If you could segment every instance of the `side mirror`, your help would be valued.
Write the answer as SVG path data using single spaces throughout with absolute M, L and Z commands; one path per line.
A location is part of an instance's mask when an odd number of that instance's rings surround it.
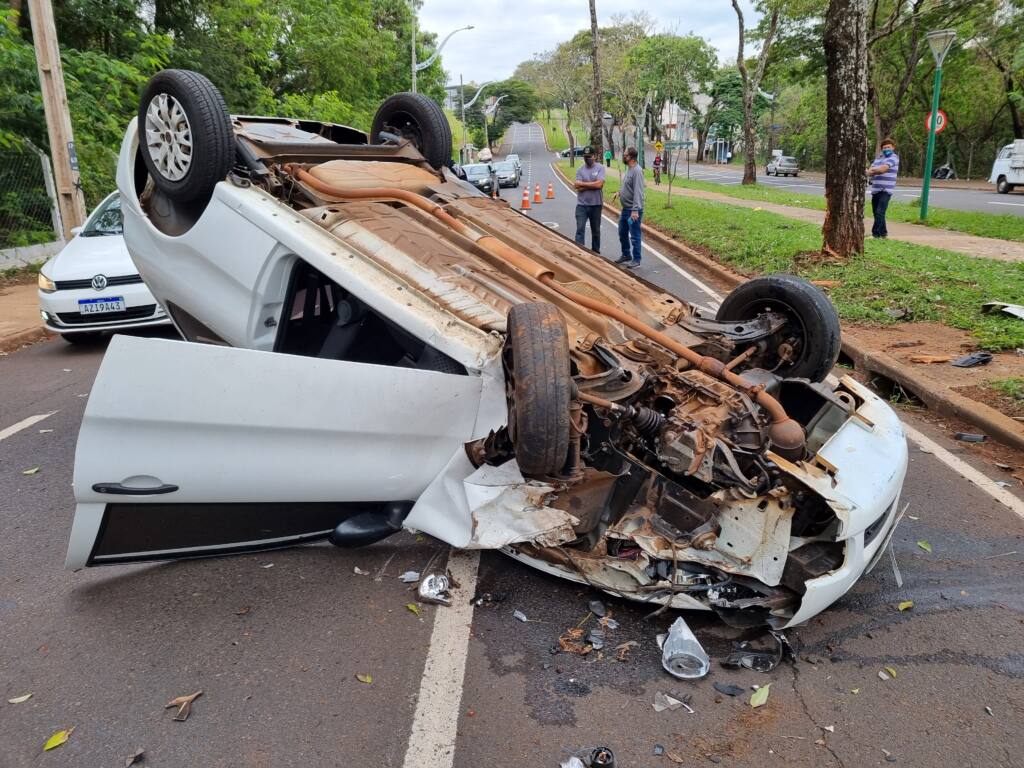
M 70 228 L 70 232 L 72 236 L 76 236 L 81 233 L 84 229 L 84 225 L 80 225 Z

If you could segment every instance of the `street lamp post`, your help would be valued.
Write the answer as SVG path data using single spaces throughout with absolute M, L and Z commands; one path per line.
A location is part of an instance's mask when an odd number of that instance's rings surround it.
M 464 99 L 464 91 L 462 87 L 462 76 L 460 73 L 460 95 L 462 132 L 462 151 L 460 154 L 460 159 L 463 164 L 469 159 L 466 156 L 466 148 L 467 144 L 466 139 L 467 130 L 466 123 L 466 115 L 465 111 L 467 107 L 472 107 L 480 96 L 485 88 L 495 81 L 486 81 L 481 85 L 472 99 L 468 103 Z
M 435 61 L 450 38 L 458 32 L 475 29 L 471 24 L 454 30 L 447 35 L 441 42 L 430 57 L 422 62 L 417 62 L 416 38 L 417 24 L 417 18 L 414 10 L 412 18 L 411 37 L 411 66 L 412 92 L 417 93 L 417 73 L 427 68 Z
M 498 106 L 502 100 L 509 95 L 505 94 L 497 98 L 493 104 L 489 107 L 483 107 L 483 119 L 485 134 L 485 143 L 489 150 L 489 138 L 487 117 L 490 113 L 496 116 Z
M 929 130 L 920 209 L 920 218 L 923 222 L 927 216 L 929 194 L 937 126 L 943 61 L 956 37 L 956 32 L 952 29 L 930 31 L 926 37 L 936 62 L 936 67 L 934 79 L 932 105 L 929 126 Z

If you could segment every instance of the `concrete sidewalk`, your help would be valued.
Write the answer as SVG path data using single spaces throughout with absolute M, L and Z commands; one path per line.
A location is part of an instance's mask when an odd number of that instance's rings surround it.
M 0 287 L 0 352 L 7 352 L 41 339 L 49 335 L 42 325 L 37 295 L 37 289 L 34 283 Z
M 1014 262 L 1024 262 L 1024 243 L 982 237 L 949 230 L 907 223 L 891 222 L 887 225 L 890 239 L 954 251 L 975 257 Z M 703 199 L 753 209 L 762 210 L 820 226 L 824 223 L 825 211 L 787 206 L 767 202 L 741 199 L 718 193 L 686 188 L 673 187 L 672 195 Z M 648 181 L 646 189 L 667 192 L 667 182 L 656 187 Z M 865 218 L 865 233 L 870 234 L 872 221 Z M 610 175 L 620 176 L 620 170 L 614 167 L 607 169 Z

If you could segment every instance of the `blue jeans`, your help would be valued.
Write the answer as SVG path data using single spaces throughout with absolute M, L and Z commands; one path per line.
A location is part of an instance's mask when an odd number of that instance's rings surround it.
M 586 226 L 589 220 L 591 235 L 591 250 L 600 253 L 600 242 L 602 205 L 587 205 L 577 204 L 575 210 L 576 229 L 575 236 L 575 242 L 583 246 L 585 245 L 585 234 Z
M 872 193 L 871 198 L 872 210 L 874 218 L 872 229 L 872 236 L 876 238 L 883 237 L 887 237 L 886 214 L 887 208 L 892 195 L 889 192 L 879 191 Z
M 635 221 L 631 217 L 631 211 L 625 209 L 621 211 L 618 226 L 618 231 L 621 248 L 621 254 L 623 258 L 630 258 L 634 261 L 640 261 L 642 248 L 641 239 L 641 226 L 643 210 L 637 211 L 638 215 Z M 629 251 L 632 244 L 632 252 Z

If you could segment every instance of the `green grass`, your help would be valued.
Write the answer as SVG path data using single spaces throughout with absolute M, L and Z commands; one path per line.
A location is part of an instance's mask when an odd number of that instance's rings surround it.
M 569 145 L 568 140 L 562 127 L 562 123 L 564 119 L 564 111 L 553 109 L 551 112 L 551 119 L 547 120 L 547 110 L 541 110 L 537 115 L 535 119 L 541 125 L 545 132 L 547 139 L 548 146 L 554 151 L 560 151 L 568 148 Z
M 1004 379 L 990 380 L 985 382 L 988 387 L 1016 401 L 1024 401 L 1024 378 L 1018 377 L 1009 377 Z
M 1024 216 L 955 210 L 930 206 L 928 218 L 924 226 L 953 230 L 978 236 L 1024 242 Z M 825 210 L 825 201 L 823 196 L 801 193 L 769 185 L 723 185 L 710 182 L 685 179 L 685 169 L 682 174 L 678 174 L 673 182 L 673 188 L 680 187 L 717 193 L 736 198 L 811 209 Z M 919 224 L 919 204 L 913 201 L 907 202 L 890 202 L 887 214 L 888 221 Z M 870 195 L 865 204 L 865 215 L 870 217 Z M 662 174 L 662 186 L 667 188 L 667 174 Z M 647 177 L 653 179 L 653 172 L 647 168 Z
M 845 264 L 819 263 L 814 259 L 822 244 L 820 227 L 776 214 L 688 197 L 673 197 L 671 208 L 666 208 L 665 184 L 659 190 L 648 187 L 645 221 L 674 234 L 686 242 L 706 248 L 722 262 L 747 275 L 784 272 L 797 274 L 809 280 L 837 280 L 841 282 L 828 293 L 844 321 L 889 324 L 896 322 L 886 310 L 907 310 L 909 320 L 938 322 L 971 332 L 981 347 L 994 350 L 1024 346 L 1024 321 L 1010 317 L 981 313 L 981 305 L 991 299 L 1024 304 L 1024 265 L 971 257 L 964 254 L 891 240 L 868 240 L 865 253 Z M 606 200 L 618 189 L 618 177 L 609 176 L 605 186 Z
M 459 118 L 450 110 L 444 109 L 445 114 L 448 120 L 453 138 L 451 155 L 453 161 L 459 162 L 459 155 L 462 144 L 462 124 Z

